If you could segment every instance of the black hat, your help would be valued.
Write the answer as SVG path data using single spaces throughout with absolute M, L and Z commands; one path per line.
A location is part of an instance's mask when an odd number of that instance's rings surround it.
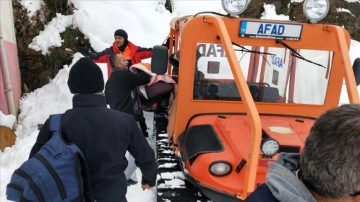
M 104 90 L 104 81 L 102 72 L 98 65 L 95 64 L 91 59 L 84 57 L 80 59 L 72 66 L 72 67 L 69 73 L 68 84 L 71 93 L 75 94 L 79 93 L 84 94 L 89 94 L 101 92 Z
M 128 34 L 126 33 L 127 32 L 122 29 L 119 29 L 115 31 L 114 36 L 120 36 L 123 37 L 126 41 L 128 38 Z

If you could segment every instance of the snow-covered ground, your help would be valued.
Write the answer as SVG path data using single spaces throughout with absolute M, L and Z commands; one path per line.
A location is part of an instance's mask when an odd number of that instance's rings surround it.
M 189 1 L 173 0 L 174 4 L 174 13 L 169 13 L 161 4 L 162 0 L 144 1 L 96 1 L 70 0 L 74 5 L 76 9 L 73 16 L 65 16 L 58 14 L 32 42 L 29 47 L 48 55 L 48 48 L 52 46 L 61 46 L 62 43 L 60 33 L 64 31 L 67 26 L 74 26 L 79 28 L 89 39 L 93 48 L 97 51 L 100 51 L 112 44 L 114 31 L 120 28 L 124 29 L 128 32 L 129 40 L 140 46 L 147 47 L 162 44 L 168 33 L 170 18 L 178 16 L 192 14 L 202 11 L 212 11 L 224 13 L 219 0 L 202 1 Z M 17 168 L 26 160 L 38 134 L 38 124 L 42 124 L 46 120 L 50 114 L 57 113 L 61 113 L 72 107 L 72 95 L 68 89 L 67 84 L 68 73 L 72 65 L 81 55 L 76 53 L 73 59 L 73 63 L 68 66 L 65 66 L 49 84 L 26 95 L 21 99 L 20 106 L 20 113 L 16 130 L 17 137 L 16 144 L 10 148 L 6 148 L 2 153 L 0 150 L 0 202 L 6 201 L 6 186 L 9 182 L 12 173 Z M 129 202 L 156 201 L 156 189 L 143 191 L 139 183 L 129 187 L 127 194 L 127 198 Z M 41 0 L 22 0 L 22 5 L 28 9 L 31 17 L 41 6 Z M 288 16 L 276 16 L 274 5 L 264 5 L 265 12 L 263 14 L 263 18 L 272 19 L 288 19 Z M 360 57 L 360 43 L 356 41 L 352 41 L 350 51 L 351 63 L 355 58 Z M 150 142 L 153 144 L 154 137 L 152 136 L 153 126 L 153 114 L 145 112 L 146 119 L 150 136 Z M 5 116 L 0 111 L 0 125 L 11 126 L 15 120 L 14 116 Z M 348 103 L 345 90 L 339 103 Z M 137 173 L 139 179 L 141 174 L 138 168 Z

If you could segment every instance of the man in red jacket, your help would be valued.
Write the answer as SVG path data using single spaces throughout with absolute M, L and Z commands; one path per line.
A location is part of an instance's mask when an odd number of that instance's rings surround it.
M 82 54 L 86 55 L 95 62 L 98 63 L 107 63 L 108 65 L 108 75 L 110 78 L 111 71 L 111 67 L 109 63 L 109 56 L 113 53 L 120 53 L 126 57 L 127 58 L 129 58 L 129 62 L 128 66 L 130 67 L 132 64 L 136 64 L 141 62 L 142 59 L 146 59 L 151 57 L 152 55 L 152 49 L 150 48 L 145 48 L 138 46 L 137 46 L 128 40 L 128 36 L 127 32 L 122 29 L 119 29 L 114 32 L 114 40 L 113 45 L 98 53 L 82 53 L 85 51 L 81 51 Z

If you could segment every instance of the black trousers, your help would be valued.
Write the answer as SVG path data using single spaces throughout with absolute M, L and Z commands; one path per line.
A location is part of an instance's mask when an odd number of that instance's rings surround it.
M 147 127 L 145 117 L 144 119 L 143 113 L 142 115 L 139 119 L 138 121 L 141 129 L 145 137 L 148 137 Z

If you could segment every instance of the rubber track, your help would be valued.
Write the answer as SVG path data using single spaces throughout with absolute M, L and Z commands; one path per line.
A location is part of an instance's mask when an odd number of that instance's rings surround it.
M 154 114 L 154 133 L 156 136 L 156 149 L 158 169 L 157 190 L 157 201 L 160 202 L 164 201 L 185 202 L 193 202 L 212 201 L 201 195 L 196 188 L 186 181 L 184 179 L 178 159 L 174 154 L 171 144 L 169 144 L 166 133 L 167 121 L 167 117 L 166 112 L 158 112 Z M 174 182 L 167 183 L 171 181 L 181 182 L 175 187 L 173 186 Z

